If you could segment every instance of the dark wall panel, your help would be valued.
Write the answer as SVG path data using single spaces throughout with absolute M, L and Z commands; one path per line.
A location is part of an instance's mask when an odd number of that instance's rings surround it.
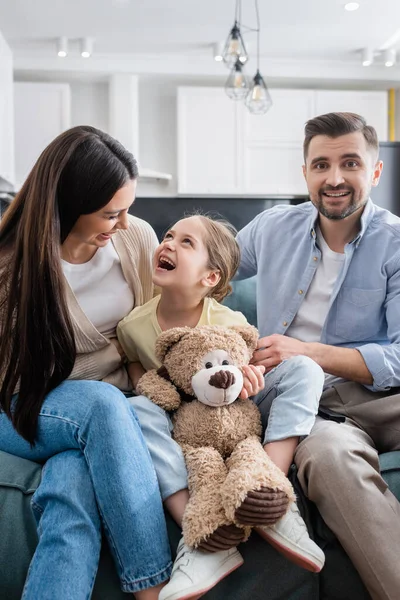
M 228 199 L 224 198 L 149 198 L 143 197 L 136 200 L 130 211 L 133 214 L 149 222 L 155 230 L 159 239 L 170 225 L 182 218 L 185 214 L 189 214 L 195 211 L 209 212 L 214 215 L 217 213 L 232 223 L 238 230 L 242 228 L 258 214 L 276 204 L 280 200 L 243 198 Z M 306 199 L 302 198 L 293 201 L 297 203 Z

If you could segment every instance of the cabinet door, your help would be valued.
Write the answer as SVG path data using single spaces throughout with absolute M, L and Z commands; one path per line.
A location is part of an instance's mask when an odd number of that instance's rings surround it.
M 242 171 L 242 188 L 246 194 L 263 195 L 305 195 L 307 190 L 302 173 L 303 156 L 302 149 L 305 122 L 314 115 L 314 90 L 270 89 L 273 102 L 271 109 L 264 115 L 253 115 L 242 105 L 240 112 L 240 132 L 243 170 Z
M 12 53 L 0 32 L 0 177 L 10 184 L 14 184 L 14 138 L 13 115 L 13 74 Z
M 386 91 L 365 91 L 355 90 L 351 91 L 327 90 L 318 90 L 316 93 L 315 116 L 331 112 L 351 112 L 359 114 L 365 118 L 368 125 L 372 125 L 376 130 L 380 141 L 388 141 L 388 104 Z
M 15 103 L 15 139 L 16 161 L 16 174 L 17 188 L 22 184 L 39 156 L 46 146 L 58 135 L 70 127 L 70 88 L 69 84 L 47 83 L 15 83 L 14 89 Z
M 180 87 L 178 91 L 177 113 L 178 129 L 178 193 L 186 195 L 191 194 L 232 194 L 238 192 L 238 158 L 237 135 L 237 108 L 236 103 L 228 98 L 222 88 Z

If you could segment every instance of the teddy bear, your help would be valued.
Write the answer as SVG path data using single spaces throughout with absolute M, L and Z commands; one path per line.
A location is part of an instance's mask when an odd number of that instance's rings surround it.
M 217 326 L 179 327 L 163 332 L 158 338 L 156 344 L 156 356 L 162 364 L 161 369 L 148 371 L 138 382 L 138 391 L 167 411 L 173 411 L 174 438 L 182 447 L 187 466 L 190 498 L 184 514 L 182 527 L 185 542 L 188 546 L 196 548 L 221 526 L 234 524 L 245 529 L 244 538 L 248 538 L 252 529 L 237 522 L 235 512 L 242 504 L 249 492 L 267 488 L 273 491 L 286 493 L 290 504 L 294 499 L 293 487 L 283 473 L 269 458 L 261 444 L 261 419 L 258 407 L 249 399 L 238 399 L 243 385 L 242 366 L 249 363 L 258 339 L 258 332 L 252 325 L 229 327 Z

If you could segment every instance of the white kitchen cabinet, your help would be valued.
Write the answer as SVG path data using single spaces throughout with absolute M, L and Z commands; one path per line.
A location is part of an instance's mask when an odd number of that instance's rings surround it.
M 14 138 L 13 115 L 13 71 L 12 52 L 0 32 L 0 178 L 5 180 L 9 184 L 14 184 Z
M 17 189 L 21 186 L 40 154 L 55 137 L 70 127 L 70 88 L 69 84 L 53 83 L 19 82 L 14 84 L 15 139 L 16 161 L 16 185 Z
M 359 114 L 365 118 L 368 125 L 372 125 L 376 130 L 380 141 L 388 141 L 388 112 L 387 91 L 373 91 L 355 90 L 351 91 L 325 90 L 319 90 L 315 92 L 315 114 L 319 115 L 331 112 L 351 112 Z
M 302 173 L 304 128 L 306 121 L 320 114 L 335 111 L 355 112 L 365 116 L 367 122 L 376 128 L 381 141 L 387 140 L 387 93 L 379 91 L 347 91 L 270 89 L 273 105 L 265 115 L 251 115 L 242 103 L 233 101 L 226 97 L 222 88 L 180 87 L 178 93 L 178 193 L 185 195 L 192 194 L 201 194 L 281 196 L 304 195 L 308 193 Z
M 237 108 L 236 103 L 228 99 L 222 88 L 183 87 L 178 89 L 177 103 L 178 119 L 178 193 L 183 195 L 210 194 L 239 194 L 239 174 L 237 132 Z
M 271 93 L 273 100 L 273 104 L 270 110 L 264 115 L 254 115 L 249 112 L 244 105 L 240 106 L 238 131 L 239 135 L 238 142 L 241 154 L 242 164 L 241 174 L 242 178 L 240 187 L 243 194 L 268 195 L 287 195 L 306 194 L 307 190 L 302 172 L 302 146 L 305 122 L 315 115 L 314 99 L 314 90 L 298 90 L 272 89 Z

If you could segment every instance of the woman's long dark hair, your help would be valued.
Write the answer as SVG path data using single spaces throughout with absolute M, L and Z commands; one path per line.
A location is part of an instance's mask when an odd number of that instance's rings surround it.
M 64 281 L 60 258 L 60 249 L 80 215 L 93 213 L 105 206 L 119 189 L 138 176 L 137 164 L 132 155 L 112 137 L 92 127 L 80 126 L 71 129 L 58 136 L 41 154 L 20 191 L 5 214 L 0 225 L 0 369 L 3 380 L 0 391 L 0 405 L 12 421 L 15 428 L 28 442 L 34 444 L 39 413 L 46 395 L 68 377 L 73 368 L 76 357 L 74 334 L 64 293 Z M 12 397 L 18 382 L 20 387 L 17 401 L 12 404 Z

